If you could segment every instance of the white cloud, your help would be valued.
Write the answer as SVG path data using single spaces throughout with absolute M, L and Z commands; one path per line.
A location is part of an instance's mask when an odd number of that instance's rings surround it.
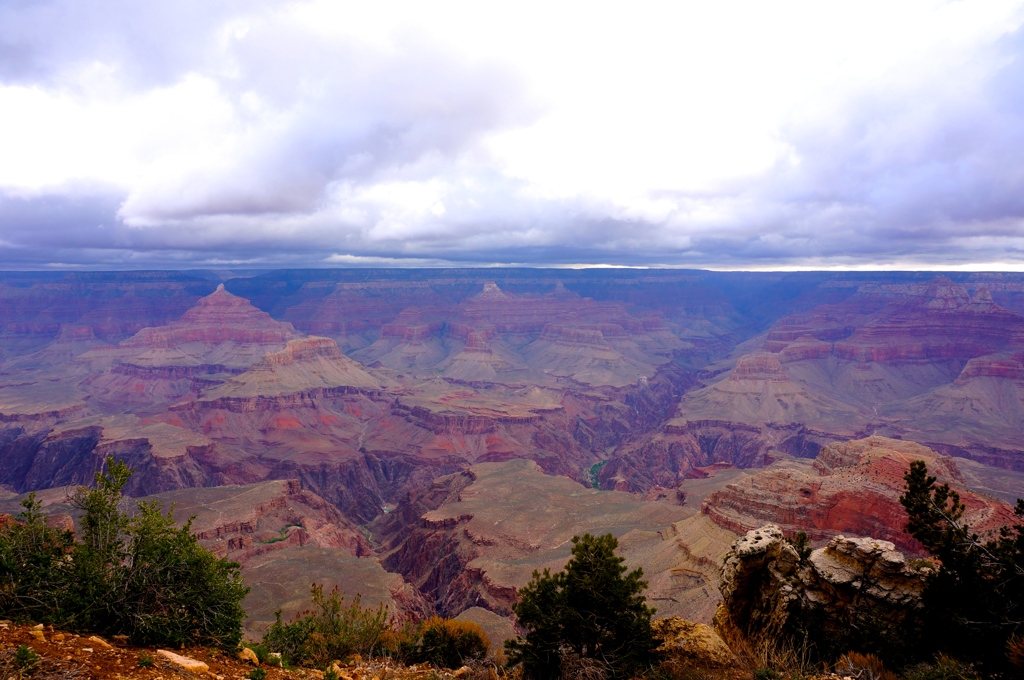
M 486 3 L 184 2 L 173 8 L 115 0 L 55 0 L 0 8 L 0 197 L 0 237 L 31 251 L 41 229 L 60 234 L 85 259 L 165 250 L 198 261 L 362 262 L 364 257 L 401 261 L 518 261 L 695 264 L 826 262 L 839 256 L 861 261 L 1024 260 L 1019 243 L 1024 191 L 1024 162 L 1014 152 L 1024 140 L 1024 98 L 1013 99 L 1023 84 L 1022 3 L 867 2 L 844 5 L 816 2 L 653 3 L 619 7 L 581 3 Z M 105 230 L 95 229 L 97 206 L 107 204 L 119 197 Z M 54 200 L 83 211 L 46 209 Z

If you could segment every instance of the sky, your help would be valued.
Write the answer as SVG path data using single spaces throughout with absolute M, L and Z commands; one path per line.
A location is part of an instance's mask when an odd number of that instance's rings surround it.
M 0 0 L 0 267 L 11 269 L 389 266 L 659 266 L 728 269 L 1024 269 L 1024 1 L 732 2 L 375 2 L 227 0 Z

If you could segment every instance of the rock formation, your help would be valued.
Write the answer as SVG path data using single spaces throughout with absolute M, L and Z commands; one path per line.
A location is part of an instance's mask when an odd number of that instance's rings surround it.
M 1024 363 L 1024 315 L 999 306 L 985 287 L 979 287 L 972 296 L 965 287 L 940 277 L 928 283 L 903 289 L 866 284 L 853 296 L 778 320 L 762 340 L 700 375 L 705 384 L 683 396 L 674 416 L 659 429 L 623 446 L 601 472 L 602 486 L 643 492 L 654 486 L 673 488 L 695 467 L 722 461 L 745 467 L 765 465 L 773 450 L 809 459 L 830 443 L 876 434 L 917 441 L 948 454 L 972 458 L 990 465 L 1024 470 L 1024 455 L 1019 435 L 1024 423 Z
M 921 599 L 929 569 L 912 567 L 892 543 L 873 539 L 838 536 L 804 560 L 785 539 L 779 526 L 767 525 L 738 539 L 722 565 L 721 588 L 723 602 L 714 620 L 727 639 L 742 640 L 755 649 L 789 645 L 798 650 L 805 644 L 813 654 L 831 658 L 850 650 L 879 653 L 890 659 L 911 649 L 920 630 Z
M 0 495 L 88 482 L 107 454 L 123 458 L 137 470 L 128 489 L 133 495 L 294 479 L 379 540 L 379 552 L 449 614 L 475 602 L 505 612 L 522 545 L 480 526 L 489 510 L 479 488 L 504 488 L 488 477 L 454 492 L 461 474 L 482 465 L 538 465 L 523 476 L 561 475 L 560 483 L 525 485 L 521 511 L 506 507 L 505 522 L 536 530 L 526 515 L 540 505 L 604 515 L 607 505 L 573 494 L 594 482 L 633 509 L 620 515 L 631 523 L 645 504 L 683 514 L 667 522 L 628 532 L 578 516 L 572 527 L 618 531 L 636 562 L 647 565 L 659 608 L 706 622 L 717 603 L 717 563 L 735 534 L 771 521 L 825 542 L 836 533 L 873 535 L 912 549 L 902 536 L 898 497 L 905 444 L 890 443 L 839 461 L 831 444 L 877 435 L 923 442 L 937 453 L 928 462 L 961 490 L 975 487 L 1011 498 L 1024 493 L 1019 477 L 990 467 L 1024 469 L 1020 432 L 1024 425 L 1024 276 L 956 275 L 956 282 L 907 273 L 729 274 L 690 271 L 364 270 L 278 271 L 231 279 L 216 290 L 212 275 L 152 273 L 3 273 L 0 287 Z M 336 568 L 372 576 L 365 558 L 316 542 L 309 530 L 291 527 L 276 551 L 254 543 L 268 585 L 308 563 L 326 575 Z M 965 492 L 977 528 L 997 527 L 1006 508 Z M 559 565 L 558 545 L 525 552 L 524 563 Z M 454 496 L 434 505 L 435 479 L 449 475 Z M 945 454 L 957 456 L 963 478 L 944 468 Z M 396 574 L 384 591 L 405 592 Z M 474 543 L 467 530 L 497 544 Z M 457 520 L 469 503 L 474 520 Z
M 737 664 L 737 658 L 717 632 L 710 625 L 688 621 L 679 617 L 667 617 L 652 620 L 652 628 L 656 638 L 661 642 L 657 651 L 661 654 L 662 662 L 671 671 L 682 672 L 689 668 L 702 669 L 715 669 L 726 668 Z
M 977 533 L 994 536 L 999 528 L 1015 523 L 1012 508 L 1004 502 L 965 490 L 966 482 L 953 460 L 918 444 L 879 437 L 834 444 L 823 449 L 811 466 L 769 468 L 731 484 L 707 496 L 701 511 L 719 525 L 741 534 L 770 522 L 781 527 L 790 535 L 804 530 L 813 541 L 826 540 L 839 533 L 874 537 L 893 542 L 903 550 L 919 553 L 922 547 L 904 531 L 906 514 L 899 501 L 910 460 L 925 460 L 930 473 L 959 490 L 966 509 L 965 520 Z

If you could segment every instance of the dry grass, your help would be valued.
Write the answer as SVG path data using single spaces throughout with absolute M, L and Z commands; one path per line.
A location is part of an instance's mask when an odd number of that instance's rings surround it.
M 853 651 L 843 655 L 835 665 L 835 673 L 860 680 L 899 680 L 896 674 L 886 669 L 882 660 L 873 654 L 860 654 Z

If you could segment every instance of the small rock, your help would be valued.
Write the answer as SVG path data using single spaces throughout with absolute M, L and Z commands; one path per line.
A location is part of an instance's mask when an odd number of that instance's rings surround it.
M 42 630 L 33 629 L 29 631 L 32 636 L 38 641 L 42 642 L 46 642 L 45 636 Z
M 255 652 L 251 648 L 243 647 L 238 651 L 237 656 L 238 660 L 250 663 L 257 666 L 259 665 L 259 659 Z
M 453 675 L 456 678 L 461 678 L 466 676 L 471 673 L 471 669 L 467 666 L 463 666 L 455 671 Z
M 36 624 L 30 628 L 30 630 L 37 631 L 43 631 L 44 629 L 44 625 L 42 624 Z
M 108 649 L 113 649 L 112 645 L 111 645 L 101 638 L 97 636 L 90 636 L 86 641 L 93 643 L 97 646 L 101 648 Z
M 60 643 L 64 641 L 65 637 L 66 636 L 62 633 L 56 633 L 51 636 L 51 640 L 54 642 Z
M 357 665 L 363 663 L 363 658 L 358 654 L 353 654 L 350 661 L 351 665 Z
M 209 674 L 209 667 L 206 663 L 165 650 L 157 650 L 157 655 L 162 657 L 182 670 L 199 675 Z
M 92 648 L 84 647 L 79 649 L 81 652 L 92 653 L 94 650 Z
M 117 644 L 122 645 L 126 645 L 129 640 L 129 635 L 120 634 L 112 636 L 112 638 Z

